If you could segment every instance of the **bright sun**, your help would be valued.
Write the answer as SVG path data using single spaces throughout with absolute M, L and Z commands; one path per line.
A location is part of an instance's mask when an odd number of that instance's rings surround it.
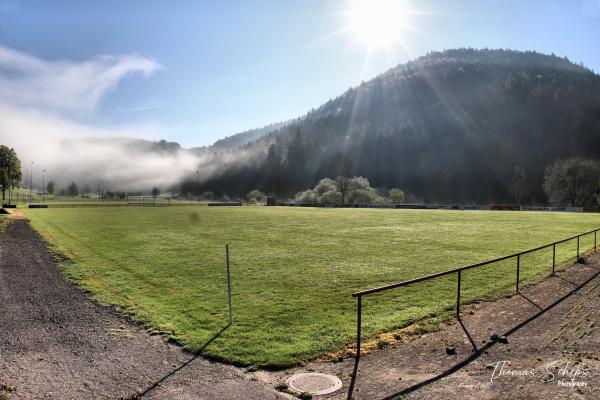
M 370 47 L 386 47 L 395 43 L 402 41 L 402 34 L 409 26 L 409 19 L 412 13 L 406 1 L 400 0 L 351 0 L 349 8 L 347 12 L 347 27 L 355 36 L 358 41 Z

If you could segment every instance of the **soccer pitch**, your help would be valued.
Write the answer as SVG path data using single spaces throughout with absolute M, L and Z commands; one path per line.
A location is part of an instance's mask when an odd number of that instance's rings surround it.
M 421 276 L 509 254 L 548 243 L 600 227 L 600 215 L 569 213 L 297 208 L 275 207 L 132 207 L 32 209 L 25 210 L 35 229 L 60 252 L 73 261 L 60 264 L 67 275 L 102 304 L 113 305 L 149 327 L 178 341 L 191 351 L 198 350 L 226 325 L 228 316 L 224 243 L 230 243 L 234 323 L 204 349 L 203 354 L 214 358 L 245 365 L 284 366 L 341 349 L 355 340 L 355 300 L 350 296 L 352 292 Z M 367 298 L 363 306 L 363 336 L 368 337 L 380 332 L 397 329 L 424 317 L 443 312 L 455 304 L 455 276 Z M 500 296 L 511 292 L 515 278 L 514 259 L 463 273 L 463 301 Z M 552 254 L 550 250 L 525 256 L 521 260 L 522 282 L 532 282 L 551 273 Z M 576 242 L 572 241 L 557 246 L 557 262 L 564 263 L 574 259 Z M 581 240 L 583 251 L 593 248 L 593 236 Z

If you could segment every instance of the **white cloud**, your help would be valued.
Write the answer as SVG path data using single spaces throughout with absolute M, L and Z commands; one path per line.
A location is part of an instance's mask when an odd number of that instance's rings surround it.
M 0 143 L 14 147 L 25 167 L 33 160 L 36 172 L 46 169 L 48 178 L 63 186 L 71 181 L 92 186 L 101 181 L 111 190 L 148 190 L 155 186 L 167 187 L 178 182 L 195 171 L 206 158 L 184 150 L 167 152 L 153 150 L 148 142 L 142 142 L 135 138 L 158 139 L 165 133 L 163 129 L 146 125 L 110 127 L 96 126 L 73 119 L 78 113 L 93 113 L 107 94 L 117 89 L 120 82 L 129 75 L 138 74 L 148 77 L 163 67 L 158 62 L 136 54 L 116 55 L 101 55 L 79 62 L 69 60 L 51 61 L 40 59 L 6 47 L 0 47 Z M 146 99 L 145 107 L 155 107 L 161 104 L 159 98 Z M 34 174 L 34 186 L 39 182 L 39 172 Z
M 113 55 L 99 55 L 88 60 L 77 62 L 65 60 L 57 61 L 49 61 L 40 59 L 6 47 L 0 47 L 0 100 L 12 104 L 17 104 L 63 111 L 79 110 L 84 111 L 93 111 L 107 94 L 116 89 L 122 79 L 136 73 L 148 77 L 162 68 L 159 63 L 151 59 L 135 54 Z

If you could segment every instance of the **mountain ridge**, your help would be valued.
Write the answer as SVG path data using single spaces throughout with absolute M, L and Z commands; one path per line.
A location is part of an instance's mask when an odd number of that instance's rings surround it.
M 541 183 L 544 168 L 556 158 L 577 155 L 600 157 L 600 77 L 585 66 L 572 63 L 566 58 L 534 52 L 495 50 L 457 49 L 431 53 L 395 67 L 327 102 L 286 126 L 277 129 L 245 146 L 262 148 L 259 159 L 231 164 L 226 174 L 218 170 L 197 189 L 241 194 L 257 187 L 273 194 L 288 196 L 312 186 L 318 179 L 344 174 L 365 176 L 377 187 L 386 188 L 399 186 L 420 201 L 484 202 L 510 200 L 508 184 L 511 172 L 517 166 L 525 168 L 531 181 L 532 201 L 545 201 Z

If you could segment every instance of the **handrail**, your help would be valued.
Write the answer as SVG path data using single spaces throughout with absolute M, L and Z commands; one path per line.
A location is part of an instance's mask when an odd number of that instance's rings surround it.
M 580 238 L 587 235 L 594 234 L 594 244 L 593 251 L 597 252 L 597 234 L 600 229 L 599 228 L 551 243 L 505 256 L 437 273 L 409 280 L 383 286 L 364 290 L 352 293 L 353 297 L 357 298 L 357 324 L 356 347 L 356 355 L 354 369 L 349 387 L 347 400 L 352 400 L 357 375 L 361 349 L 362 313 L 362 297 L 373 294 L 418 283 L 453 274 L 456 274 L 457 280 L 456 307 L 456 317 L 464 332 L 471 344 L 475 353 L 480 351 L 461 319 L 460 315 L 461 279 L 461 272 L 467 270 L 487 265 L 516 257 L 516 292 L 520 294 L 519 288 L 521 263 L 521 256 L 527 254 L 540 250 L 551 247 L 553 248 L 552 263 L 552 275 L 555 275 L 556 259 L 556 245 L 572 240 L 577 239 L 576 260 L 579 260 L 580 252 Z
M 463 271 L 474 268 L 479 267 L 498 262 L 537 251 L 587 235 L 593 233 L 597 232 L 600 228 L 564 239 L 548 244 L 509 255 L 490 260 L 485 261 L 437 273 L 397 283 L 360 291 L 352 293 L 352 296 L 355 297 L 372 294 L 400 287 L 406 286 L 420 282 Z

